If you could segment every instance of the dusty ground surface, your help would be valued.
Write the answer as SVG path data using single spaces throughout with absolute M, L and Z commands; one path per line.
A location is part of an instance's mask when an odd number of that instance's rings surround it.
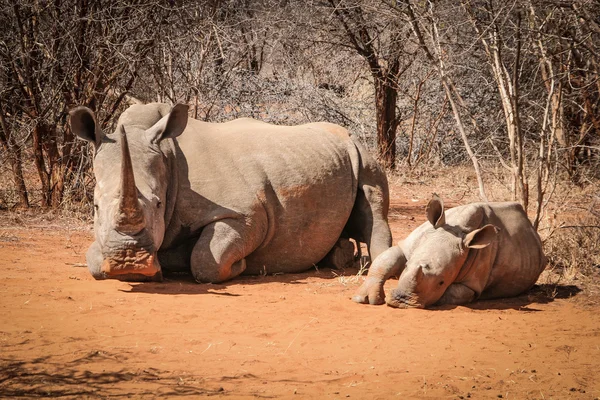
M 60 396 L 67 398 L 107 397 L 166 398 L 207 396 L 237 398 L 353 398 L 592 399 L 600 397 L 600 304 L 597 291 L 576 284 L 540 285 L 519 298 L 432 310 L 402 310 L 353 304 L 349 299 L 362 280 L 355 271 L 313 270 L 303 274 L 240 278 L 223 285 L 197 285 L 187 276 L 171 276 L 162 283 L 126 283 L 115 281 L 95 282 L 81 265 L 92 236 L 90 228 L 57 221 L 29 222 L 12 217 L 0 229 L 0 397 Z M 411 195 L 417 190 L 395 187 L 390 218 L 395 240 L 402 238 L 425 219 L 423 209 L 431 192 L 424 187 L 422 196 Z M 465 202 L 454 190 L 450 203 Z M 387 290 L 397 282 L 389 281 Z

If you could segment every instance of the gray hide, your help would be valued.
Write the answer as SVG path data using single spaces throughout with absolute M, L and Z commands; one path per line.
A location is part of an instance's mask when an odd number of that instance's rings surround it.
M 533 228 L 520 204 L 512 202 L 498 203 L 475 203 L 453 208 L 445 212 L 442 200 L 436 194 L 427 206 L 428 221 L 415 229 L 404 241 L 382 253 L 375 259 L 366 279 L 353 298 L 357 303 L 384 304 L 384 281 L 393 276 L 400 276 L 397 288 L 391 291 L 385 301 L 392 307 L 424 307 L 447 304 L 465 304 L 475 300 L 517 296 L 532 287 L 545 267 L 546 261 L 538 234 Z
M 132 105 L 120 116 L 115 134 L 105 135 L 98 129 L 93 112 L 82 106 L 71 111 L 71 126 L 76 135 L 95 145 L 94 170 L 97 182 L 94 194 L 95 208 L 95 240 L 87 254 L 88 268 L 96 279 L 115 278 L 126 280 L 160 280 L 163 270 L 190 270 L 198 282 L 222 282 L 245 272 L 249 274 L 304 271 L 323 259 L 337 243 L 345 243 L 349 237 L 367 243 L 372 258 L 391 246 L 391 235 L 387 222 L 389 198 L 386 176 L 371 156 L 339 126 L 326 123 L 316 123 L 293 127 L 275 126 L 250 119 L 240 119 L 225 123 L 209 123 L 187 118 L 187 106 L 177 105 L 172 110 L 165 104 Z

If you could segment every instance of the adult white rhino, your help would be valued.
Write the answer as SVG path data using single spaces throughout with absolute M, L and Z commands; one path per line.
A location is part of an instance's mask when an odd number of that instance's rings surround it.
M 125 280 L 161 280 L 163 269 L 189 269 L 198 282 L 223 282 L 244 272 L 251 274 L 284 272 L 288 273 L 306 270 L 325 257 L 340 240 L 350 238 L 367 243 L 372 259 L 391 245 L 391 235 L 387 222 L 389 198 L 386 176 L 371 156 L 339 126 L 327 123 L 315 123 L 298 126 L 276 126 L 250 119 L 240 119 L 225 123 L 208 123 L 188 118 L 188 107 L 183 105 L 150 104 L 130 106 L 120 117 L 114 134 L 105 134 L 99 129 L 93 111 L 80 106 L 71 111 L 71 128 L 77 136 L 92 143 L 95 147 L 94 170 L 96 181 L 94 196 L 95 218 L 95 238 L 86 255 L 89 270 L 96 279 L 114 278 Z
M 514 202 L 492 203 L 474 203 L 453 208 L 446 212 L 441 199 L 435 194 L 427 206 L 427 222 L 416 228 L 404 241 L 382 253 L 373 263 L 365 281 L 353 298 L 357 303 L 384 304 L 384 282 L 393 275 L 400 275 L 397 288 L 391 291 L 385 300 L 388 305 L 395 307 L 424 307 L 447 304 L 460 305 L 479 299 L 487 299 L 516 296 L 531 288 L 545 267 L 546 261 L 539 236 L 532 226 L 520 204 Z

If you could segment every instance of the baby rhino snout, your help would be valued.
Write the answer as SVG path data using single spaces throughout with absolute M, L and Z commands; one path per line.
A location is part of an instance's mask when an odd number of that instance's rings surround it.
M 415 296 L 411 294 L 398 289 L 392 289 L 386 297 L 386 304 L 391 307 L 398 308 L 420 307 Z

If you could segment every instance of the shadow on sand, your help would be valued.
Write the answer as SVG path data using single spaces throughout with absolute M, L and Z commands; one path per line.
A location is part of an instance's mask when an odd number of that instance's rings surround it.
M 146 396 L 166 398 L 187 396 L 194 397 L 226 394 L 223 388 L 209 389 L 205 388 L 202 378 L 186 375 L 185 379 L 170 372 L 151 368 L 140 370 L 127 370 L 121 366 L 126 365 L 127 358 L 122 354 L 113 354 L 103 351 L 92 351 L 84 356 L 66 363 L 54 362 L 51 357 L 42 357 L 26 361 L 0 358 L 0 398 L 63 397 L 72 398 L 105 397 L 142 397 Z M 118 364 L 120 369 L 109 371 L 109 367 Z
M 342 271 L 328 268 L 311 269 L 303 273 L 285 274 L 259 275 L 243 275 L 221 284 L 204 284 L 195 282 L 191 274 L 187 272 L 175 272 L 165 273 L 163 282 L 150 282 L 130 283 L 130 290 L 119 290 L 125 293 L 177 294 L 213 294 L 225 296 L 241 296 L 238 294 L 234 294 L 223 291 L 232 286 L 238 286 L 263 284 L 272 282 L 299 285 L 307 285 L 306 279 L 314 277 L 321 279 L 333 279 L 340 275 L 350 276 L 358 272 L 358 268 L 353 267 Z
M 519 296 L 511 298 L 504 298 L 488 300 L 480 300 L 464 306 L 476 310 L 505 310 L 512 309 L 527 312 L 535 312 L 543 310 L 535 308 L 535 304 L 547 304 L 552 302 L 557 299 L 568 299 L 582 292 L 582 289 L 574 285 L 542 284 L 535 286 L 527 292 Z M 447 310 L 456 308 L 457 306 L 448 305 L 446 306 L 433 307 L 432 310 Z
M 240 294 L 227 292 L 227 288 L 232 286 L 257 285 L 271 283 L 278 283 L 298 285 L 308 285 L 308 278 L 329 279 L 334 279 L 340 276 L 356 276 L 358 268 L 352 267 L 342 271 L 328 268 L 312 269 L 303 273 L 289 274 L 280 274 L 261 276 L 242 275 L 222 284 L 200 284 L 194 281 L 190 273 L 180 272 L 166 274 L 163 282 L 130 283 L 130 290 L 120 290 L 125 293 L 143 293 L 172 295 L 183 294 L 197 295 L 208 294 L 222 296 L 244 296 Z M 557 299 L 567 299 L 579 294 L 583 290 L 576 285 L 540 284 L 535 286 L 527 292 L 517 297 L 486 300 L 480 300 L 464 306 L 476 310 L 506 310 L 511 309 L 528 312 L 542 311 L 536 308 L 534 304 L 548 304 Z M 450 310 L 458 306 L 446 305 L 429 308 L 433 311 Z

